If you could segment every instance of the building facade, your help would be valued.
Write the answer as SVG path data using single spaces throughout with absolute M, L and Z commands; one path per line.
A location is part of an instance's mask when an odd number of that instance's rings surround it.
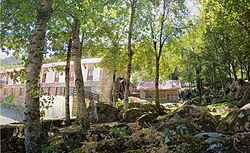
M 160 101 L 161 103 L 174 102 L 174 103 L 179 102 L 179 89 L 181 88 L 180 81 L 178 80 L 169 80 L 165 82 L 159 81 L 159 95 Z M 143 99 L 150 101 L 155 101 L 155 82 L 153 81 L 146 80 L 142 80 L 139 84 L 137 88 L 137 89 L 140 93 L 140 98 Z
M 100 58 L 88 58 L 86 59 L 82 59 L 81 63 L 82 67 L 82 71 L 84 82 L 85 96 L 88 100 L 92 100 L 104 102 L 111 102 L 112 78 L 108 74 L 108 70 L 104 68 L 98 66 L 102 59 Z M 65 68 L 66 62 L 58 62 L 54 63 L 43 64 L 42 67 L 40 77 L 41 90 L 43 91 L 45 95 L 49 96 L 60 97 L 64 97 L 65 93 L 65 74 L 64 70 Z M 25 68 L 17 68 L 13 69 L 9 69 L 0 71 L 0 99 L 11 95 L 15 96 L 13 103 L 17 106 L 24 106 L 25 94 L 25 82 L 21 81 L 20 77 L 11 77 L 14 73 L 22 71 L 25 73 Z M 72 61 L 70 64 L 70 89 L 69 89 L 72 102 L 72 108 L 74 107 L 75 91 L 75 82 L 74 64 Z

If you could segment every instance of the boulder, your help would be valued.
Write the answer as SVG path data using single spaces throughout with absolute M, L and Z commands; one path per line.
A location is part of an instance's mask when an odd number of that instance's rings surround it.
M 16 126 L 14 126 L 6 124 L 7 125 L 2 125 L 0 126 L 1 134 L 1 139 L 0 137 L 1 140 L 6 139 L 8 139 L 14 136 L 18 135 L 18 130 Z
M 132 103 L 128 103 L 128 109 L 135 108 L 141 108 L 143 104 L 144 103 L 133 102 Z M 124 105 L 122 104 L 120 105 L 119 105 L 117 109 L 121 111 L 123 109 Z
M 226 117 L 226 118 L 221 121 L 218 126 L 217 131 L 224 132 L 234 133 L 237 132 L 250 132 L 250 104 L 248 104 L 239 109 L 240 110 L 235 110 L 229 113 Z
M 1 140 L 1 145 L 0 149 L 1 148 L 0 152 L 3 153 L 23 153 L 25 152 L 24 139 L 25 138 L 21 138 L 14 136 L 15 137 L 11 137 L 7 139 Z
M 190 129 L 189 133 L 196 132 L 200 132 L 204 131 L 208 132 L 215 131 L 218 123 L 218 121 L 206 110 L 193 105 L 188 106 L 187 104 L 185 107 L 185 105 L 176 110 L 172 113 L 166 116 L 161 126 L 162 129 L 166 124 L 168 128 L 169 122 L 168 124 L 169 121 L 173 122 L 173 124 L 183 125 L 190 128 Z
M 128 110 L 124 112 L 124 116 L 123 121 L 128 122 L 134 122 L 138 119 L 144 114 L 145 114 L 145 111 L 143 109 L 137 108 L 131 108 L 133 109 L 128 109 Z
M 245 153 L 249 153 L 250 149 L 250 132 L 244 132 L 242 133 L 237 133 L 232 136 L 232 138 L 234 145 L 234 150 L 238 152 Z
M 89 121 L 93 123 L 104 123 L 117 121 L 119 120 L 118 117 L 119 110 L 114 107 L 108 104 L 104 103 L 96 103 L 96 106 L 92 105 L 89 107 L 88 108 L 89 117 Z
M 208 143 L 210 142 L 219 140 L 221 137 L 225 137 L 225 135 L 221 133 L 213 132 L 201 132 L 203 133 L 199 133 L 194 136 L 196 137 L 205 138 L 205 142 L 209 142 Z
M 149 124 L 155 119 L 156 119 L 158 115 L 155 113 L 150 112 L 148 113 L 143 115 L 139 118 L 136 120 L 138 121 L 140 125 L 145 125 Z

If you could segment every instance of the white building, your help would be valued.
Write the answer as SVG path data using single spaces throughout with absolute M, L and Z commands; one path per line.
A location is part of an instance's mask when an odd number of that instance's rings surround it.
M 106 102 L 111 102 L 112 78 L 108 74 L 108 70 L 98 66 L 102 58 L 88 58 L 86 59 L 82 59 L 81 63 L 82 65 L 82 71 L 84 82 L 85 92 L 85 96 L 87 101 L 92 100 Z M 58 114 L 57 117 L 61 117 L 64 113 L 64 100 L 62 103 L 63 98 L 65 94 L 65 74 L 64 70 L 65 68 L 66 62 L 59 62 L 53 63 L 43 64 L 41 70 L 40 79 L 41 89 L 49 96 L 54 96 L 54 105 L 55 105 L 63 109 L 54 108 L 57 110 L 53 111 Z M 17 74 L 21 72 L 23 73 L 28 72 L 23 68 L 16 68 L 14 69 L 9 69 L 0 71 L 0 79 L 1 77 L 0 86 L 0 98 L 8 96 L 13 95 L 15 96 L 14 105 L 19 106 L 24 106 L 25 94 L 25 83 L 21 81 L 19 77 L 14 78 L 11 76 L 15 73 Z M 75 113 L 75 86 L 74 82 L 75 78 L 74 67 L 73 62 L 71 62 L 70 73 L 70 88 L 71 112 Z M 54 114 L 49 116 L 55 116 Z

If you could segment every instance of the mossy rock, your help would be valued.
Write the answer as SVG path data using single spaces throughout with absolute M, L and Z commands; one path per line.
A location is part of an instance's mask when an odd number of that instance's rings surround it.
M 14 137 L 10 137 L 10 138 L 2 140 L 1 141 L 1 145 L 0 149 L 1 148 L 0 152 L 3 153 L 21 153 L 25 152 L 24 139 L 25 138 Z
M 148 113 L 143 115 L 136 120 L 139 122 L 139 125 L 146 125 L 151 123 L 157 118 L 158 114 L 150 112 Z
M 226 118 L 221 121 L 218 126 L 217 131 L 222 132 L 234 133 L 237 132 L 250 132 L 250 104 L 247 104 L 239 110 L 235 110 L 229 113 L 226 117 Z
M 7 125 L 1 125 L 0 127 L 1 135 L 0 139 L 1 137 L 1 140 L 5 139 L 9 139 L 9 138 L 13 137 L 17 129 L 15 126 L 10 125 L 6 124 Z
M 123 121 L 128 122 L 134 122 L 138 119 L 144 114 L 145 114 L 145 111 L 143 109 L 137 108 L 130 108 L 132 109 L 128 109 L 128 110 L 124 112 L 124 116 Z
M 174 118 L 171 119 L 166 122 L 162 122 L 157 128 L 158 131 L 165 131 L 166 129 L 175 131 L 177 133 L 175 134 L 183 135 L 188 134 L 197 133 L 201 132 L 201 130 L 198 125 L 185 119 L 172 119 Z
M 105 123 L 117 121 L 119 120 L 118 115 L 119 112 L 118 109 L 108 104 L 102 102 L 100 103 L 96 103 L 96 106 L 93 106 L 93 105 L 88 108 L 89 117 L 89 121 L 93 123 Z
M 218 123 L 218 121 L 206 110 L 193 105 L 187 106 L 189 105 L 183 106 L 179 108 L 169 115 L 167 115 L 165 120 L 171 119 L 182 120 L 186 120 L 192 123 L 192 124 L 196 124 L 200 129 L 202 131 L 208 132 L 215 131 Z
M 142 108 L 143 104 L 144 103 L 133 102 L 132 103 L 128 103 L 128 109 L 135 108 Z M 117 109 L 121 111 L 122 110 L 124 105 L 122 103 L 120 106 L 119 105 Z

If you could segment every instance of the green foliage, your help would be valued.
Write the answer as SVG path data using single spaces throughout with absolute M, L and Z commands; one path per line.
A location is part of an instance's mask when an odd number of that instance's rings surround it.
M 51 153 L 62 152 L 63 150 L 62 151 L 62 146 L 65 145 L 63 139 L 56 139 L 53 141 L 49 143 L 51 144 L 47 145 L 44 145 L 42 148 L 42 153 Z
M 118 98 L 115 104 L 116 104 L 115 107 L 118 108 L 122 105 L 123 105 L 123 100 L 122 100 L 119 98 Z
M 118 128 L 120 127 L 113 126 L 111 130 L 114 134 L 116 139 L 124 138 L 125 137 L 129 136 L 129 131 L 127 131 L 123 128 Z
M 227 101 L 229 102 L 217 103 L 204 106 L 201 107 L 206 108 L 219 107 L 217 108 L 221 107 L 230 106 L 235 106 L 237 102 L 238 101 Z
M 9 95 L 11 96 L 8 96 L 1 98 L 0 102 L 0 106 L 2 106 L 4 104 L 12 104 L 14 99 L 15 99 L 15 96 L 13 95 Z
M 3 69 L 1 70 L 11 68 L 21 67 L 22 63 L 20 58 L 17 59 L 13 56 L 9 57 L 3 59 L 0 59 L 0 69 Z

